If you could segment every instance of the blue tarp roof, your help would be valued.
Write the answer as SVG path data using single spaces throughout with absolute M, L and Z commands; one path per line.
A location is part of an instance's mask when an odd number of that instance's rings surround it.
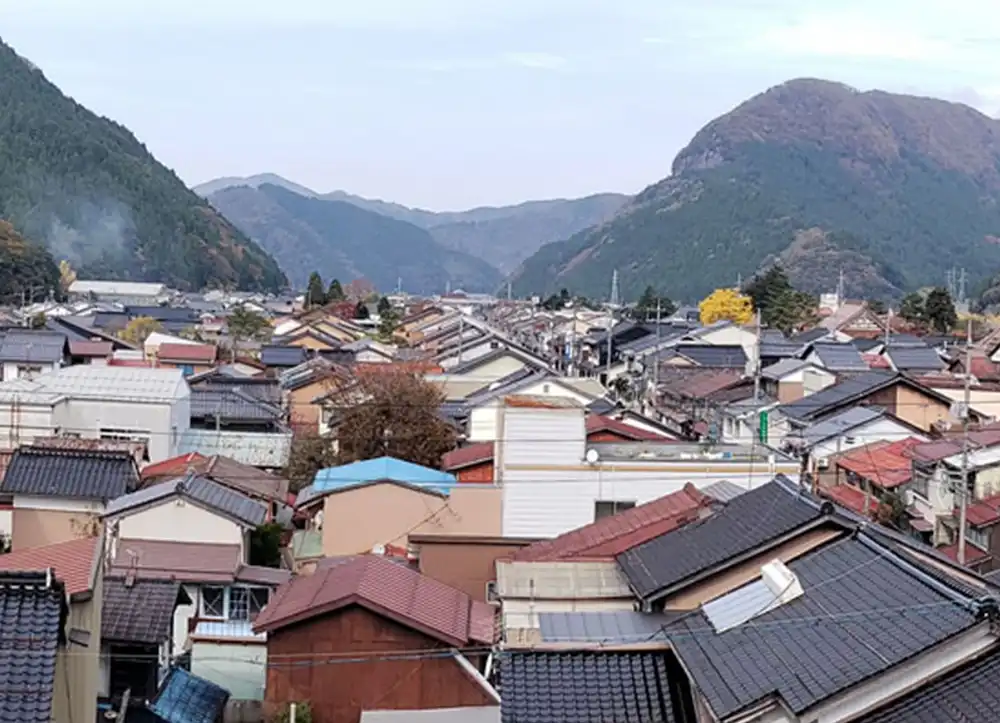
M 316 492 L 327 492 L 346 487 L 371 482 L 386 480 L 401 482 L 446 493 L 458 482 L 454 475 L 391 457 L 386 456 L 319 470 L 316 474 L 313 485 Z

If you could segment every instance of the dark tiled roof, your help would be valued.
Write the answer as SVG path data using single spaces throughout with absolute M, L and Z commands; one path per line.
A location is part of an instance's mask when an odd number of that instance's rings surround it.
M 47 586 L 45 573 L 8 574 L 0 576 L 0 662 L 0 723 L 48 723 L 52 720 L 53 694 L 57 652 L 64 616 L 64 593 L 60 586 Z
M 157 480 L 180 477 L 190 472 L 206 477 L 222 485 L 256 498 L 287 503 L 288 483 L 287 479 L 258 469 L 221 455 L 207 457 L 195 452 L 186 454 L 146 466 L 142 470 L 141 475 L 145 487 Z
M 192 474 L 155 484 L 116 499 L 109 504 L 105 512 L 107 516 L 126 514 L 131 510 L 147 505 L 158 503 L 175 496 L 186 498 L 249 527 L 254 527 L 263 523 L 267 514 L 267 509 L 263 504 L 239 492 L 206 478 Z
M 716 368 L 730 368 L 741 369 L 745 367 L 747 362 L 746 353 L 742 346 L 734 345 L 729 346 L 715 345 L 683 344 L 671 349 L 675 354 L 685 357 L 701 367 Z
M 815 343 L 811 350 L 815 353 L 823 367 L 832 371 L 867 371 L 869 368 L 858 349 L 853 344 L 821 343 Z
M 776 693 L 795 714 L 802 714 L 812 706 L 860 682 L 929 649 L 977 623 L 976 606 L 971 600 L 937 585 L 932 578 L 899 562 L 895 556 L 863 535 L 834 542 L 788 564 L 804 589 L 803 595 L 734 628 L 717 634 L 702 610 L 667 626 L 668 637 L 684 666 L 719 720 Z
M 303 363 L 308 359 L 308 350 L 303 347 L 275 345 L 266 345 L 261 348 L 260 359 L 262 363 L 268 367 L 283 367 L 291 368 Z
M 580 723 L 584 722 L 671 723 L 674 719 L 669 688 L 665 652 L 502 652 L 499 662 L 502 723 Z
M 196 387 L 190 391 L 190 418 L 195 419 L 214 419 L 217 414 L 221 422 L 270 422 L 280 420 L 281 410 L 256 398 L 241 388 L 220 389 Z
M 887 351 L 888 356 L 894 367 L 901 371 L 914 371 L 941 370 L 945 368 L 945 364 L 937 351 L 928 347 L 900 347 L 892 346 Z
M 616 557 L 632 588 L 643 598 L 653 597 L 698 574 L 722 564 L 734 557 L 774 540 L 821 517 L 820 504 L 786 478 L 778 477 L 773 481 L 739 496 L 714 515 L 698 523 L 685 526 L 629 550 Z
M 960 721 L 964 723 L 992 723 L 997 720 L 1000 702 L 1000 652 L 995 651 L 946 675 L 873 714 L 860 719 L 857 723 L 945 723 L 949 721 Z
M 117 642 L 152 644 L 162 643 L 169 638 L 175 609 L 180 593 L 180 583 L 168 580 L 131 580 L 127 576 L 105 578 L 101 630 L 102 639 Z
M 112 500 L 135 488 L 138 482 L 138 473 L 134 457 L 127 451 L 89 450 L 71 450 L 24 446 L 15 451 L 2 483 L 2 490 L 8 493 L 70 498 L 102 500 Z
M 471 641 L 491 644 L 494 640 L 494 610 L 491 606 L 471 600 L 465 593 L 382 556 L 372 555 L 359 555 L 329 560 L 310 575 L 297 577 L 279 588 L 255 622 L 255 630 L 270 631 L 335 611 L 351 604 L 369 606 L 379 613 L 433 637 L 461 646 Z
M 227 690 L 205 679 L 195 676 L 180 668 L 174 668 L 167 676 L 153 700 L 147 707 L 167 723 L 215 723 L 219 718 L 230 696 Z
M 65 335 L 57 332 L 21 329 L 7 331 L 0 342 L 0 362 L 7 362 L 53 364 L 59 362 L 68 351 L 68 341 Z
M 547 561 L 593 559 L 607 559 L 696 520 L 702 511 L 707 512 L 714 500 L 701 493 L 690 483 L 682 489 L 647 503 L 604 518 L 551 539 L 536 542 L 515 552 L 511 558 L 517 561 Z
M 162 322 L 189 322 L 193 323 L 199 321 L 199 314 L 194 310 L 189 308 L 179 307 L 157 306 L 127 306 L 124 313 L 130 318 L 145 317 L 149 317 Z
M 901 378 L 897 373 L 882 371 L 870 371 L 850 378 L 790 403 L 779 406 L 778 410 L 784 415 L 790 418 L 803 421 L 812 421 L 849 403 L 889 385 Z

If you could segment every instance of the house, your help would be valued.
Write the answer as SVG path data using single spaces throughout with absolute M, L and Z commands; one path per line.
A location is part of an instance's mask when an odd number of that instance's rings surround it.
M 761 385 L 764 393 L 776 399 L 781 403 L 792 402 L 830 386 L 836 382 L 837 378 L 833 372 L 825 368 L 801 359 L 788 358 L 766 367 L 761 372 Z
M 46 373 L 32 380 L 14 380 L 0 383 L 0 446 L 15 447 L 34 438 L 59 434 L 93 438 L 146 441 L 152 462 L 176 456 L 179 440 L 190 424 L 189 390 L 180 370 L 85 365 L 66 367 Z
M 927 441 L 927 435 L 921 430 L 901 420 L 879 407 L 871 406 L 846 407 L 845 409 L 799 430 L 785 439 L 786 448 L 803 459 L 805 473 L 812 475 L 820 475 L 831 467 L 833 457 L 853 449 L 882 441 L 891 441 L 912 437 Z
M 50 652 L 57 650 L 57 639 L 61 642 L 55 657 L 56 684 L 49 687 L 49 699 L 53 707 L 51 720 L 93 720 L 102 681 L 100 651 L 104 574 L 102 555 L 102 537 L 87 537 L 39 547 L 22 549 L 0 556 L 0 579 L 5 583 L 0 594 L 3 600 L 5 639 L 19 641 L 16 650 L 6 652 L 4 666 L 7 679 L 23 686 L 29 685 L 29 680 L 18 675 L 16 658 L 32 656 L 31 650 Z M 43 627 L 52 622 L 67 637 L 32 634 L 21 638 L 10 634 L 17 630 L 17 613 L 9 607 L 12 603 L 7 586 L 20 577 L 29 578 L 45 570 L 43 579 L 57 580 L 61 587 L 57 593 L 62 600 L 45 602 L 56 590 L 37 590 L 38 596 L 32 605 L 26 600 L 22 602 L 24 613 L 35 617 L 34 624 Z M 3 701 L 21 697 L 6 692 L 0 695 L 0 720 L 21 721 L 29 720 L 50 721 L 49 715 L 31 719 L 29 709 L 21 708 L 21 715 L 7 718 L 3 711 Z M 64 615 L 58 609 L 63 605 L 67 606 Z M 26 590 L 31 590 L 34 583 L 26 583 Z
M 130 691 L 132 700 L 142 701 L 154 698 L 160 681 L 167 672 L 167 662 L 173 659 L 174 623 L 175 612 L 179 606 L 192 604 L 180 583 L 173 580 L 142 580 L 127 572 L 105 577 L 101 615 L 101 646 L 102 698 L 119 701 L 126 690 Z
M 458 535 L 434 533 L 411 533 L 408 537 L 407 554 L 415 563 L 417 570 L 425 575 L 464 592 L 474 601 L 495 602 L 496 562 L 506 558 L 536 541 L 530 538 L 515 538 L 478 535 Z
M 341 348 L 343 341 L 313 326 L 302 326 L 290 333 L 272 339 L 273 346 L 296 347 L 306 350 L 317 351 L 329 351 Z
M 293 660 L 318 654 L 347 658 L 378 649 L 383 659 L 360 661 L 347 666 L 318 666 L 272 665 L 268 667 L 266 701 L 271 711 L 286 708 L 290 702 L 310 701 L 314 723 L 358 723 L 365 708 L 420 709 L 498 705 L 500 697 L 483 675 L 486 654 L 495 640 L 493 607 L 390 559 L 375 555 L 359 555 L 324 561 L 312 575 L 296 577 L 277 590 L 274 597 L 254 623 L 254 631 L 266 632 L 269 660 Z M 426 657 L 412 657 L 414 650 L 427 651 Z M 411 656 L 393 659 L 394 652 Z
M 669 366 L 693 366 L 711 369 L 729 369 L 744 372 L 747 368 L 749 359 L 744 348 L 738 345 L 686 344 L 680 344 L 658 355 L 659 364 Z
M 779 406 L 775 412 L 788 422 L 790 432 L 800 429 L 850 407 L 873 405 L 881 407 L 899 419 L 925 432 L 931 431 L 938 423 L 949 419 L 952 401 L 946 397 L 897 372 L 869 371 L 857 375 L 795 401 Z
M 321 470 L 317 473 L 313 483 L 299 492 L 297 507 L 312 516 L 311 534 L 320 538 L 322 553 L 329 557 L 367 552 L 378 546 L 399 546 L 405 549 L 409 535 L 426 533 L 499 536 L 501 490 L 492 484 L 460 485 L 453 475 L 392 458 L 384 457 Z
M 873 510 L 877 512 L 879 505 L 888 505 L 891 509 L 894 504 L 906 507 L 908 500 L 903 489 L 912 480 L 912 461 L 909 450 L 926 440 L 913 437 L 891 441 L 882 441 L 859 447 L 833 458 L 830 480 L 822 480 L 821 493 L 843 506 L 862 514 L 870 514 Z M 908 529 L 906 522 L 898 521 L 900 529 Z
M 944 370 L 946 365 L 940 354 L 935 349 L 925 346 L 890 346 L 884 351 L 884 356 L 894 370 L 911 374 L 923 374 L 937 372 Z
M 52 574 L 51 570 L 0 574 L 0 608 L 4 621 L 4 633 L 0 638 L 0 655 L 4 656 L 4 679 L 17 683 L 0 694 L 0 720 L 11 723 L 48 723 L 70 719 L 72 706 L 64 672 L 67 664 L 66 655 L 69 645 L 67 628 L 68 602 L 64 583 Z M 95 701 L 90 701 L 89 715 L 83 720 L 93 720 Z
M 95 365 L 106 365 L 113 354 L 114 346 L 112 342 L 100 340 L 78 340 L 70 339 L 69 343 L 70 361 L 72 365 L 88 364 Z
M 164 343 L 159 345 L 155 357 L 157 366 L 182 369 L 184 376 L 188 376 L 210 370 L 215 367 L 218 357 L 218 347 L 212 344 L 184 344 Z
M 856 338 L 871 338 L 880 337 L 885 334 L 885 323 L 868 307 L 866 302 L 856 302 L 850 301 L 839 304 L 831 314 L 820 320 L 816 332 L 822 330 L 839 341 L 844 341 Z
M 196 387 L 190 391 L 190 428 L 195 429 L 209 429 L 245 432 L 268 433 L 286 431 L 283 422 L 285 414 L 281 406 L 264 401 L 255 396 L 250 390 L 246 390 L 240 386 L 233 385 L 228 387 Z
M 133 441 L 65 436 L 53 436 L 51 437 L 37 437 L 31 441 L 31 446 L 40 448 L 74 450 L 108 451 L 115 452 L 124 451 L 132 455 L 138 468 L 142 469 L 149 461 L 148 447 L 143 441 Z
M 42 330 L 20 329 L 9 329 L 4 331 L 0 340 L 0 380 L 33 379 L 44 373 L 55 370 L 69 363 L 70 357 L 69 342 L 64 334 Z
M 7 468 L 0 490 L 13 498 L 12 533 L 12 548 L 16 551 L 25 548 L 34 548 L 93 535 L 99 530 L 99 518 L 111 501 L 138 487 L 138 472 L 133 455 L 127 451 L 53 449 L 43 447 L 25 446 L 16 450 Z
M 815 342 L 809 346 L 804 356 L 805 361 L 815 366 L 834 373 L 863 372 L 869 371 L 869 367 L 858 350 L 853 344 L 845 343 Z
M 159 283 L 151 283 L 120 281 L 76 280 L 68 288 L 68 294 L 71 299 L 91 300 L 125 305 L 134 304 L 142 304 L 153 305 L 158 304 L 160 300 L 166 298 L 168 291 L 166 285 Z
M 292 428 L 307 433 L 319 433 L 322 410 L 322 405 L 315 401 L 333 388 L 337 379 L 343 379 L 344 371 L 335 364 L 322 358 L 314 358 L 283 371 L 279 375 L 280 386 L 287 400 L 286 405 L 289 411 L 289 418 Z
M 446 453 L 442 458 L 441 467 L 443 471 L 453 474 L 458 482 L 489 483 L 494 482 L 494 441 L 472 443 Z
M 496 447 L 496 476 L 502 495 L 502 534 L 520 537 L 552 537 L 594 521 L 608 509 L 622 509 L 639 505 L 680 490 L 689 482 L 701 488 L 723 479 L 737 480 L 748 490 L 767 482 L 779 471 L 798 477 L 799 464 L 773 450 L 719 444 L 708 454 L 702 445 L 671 440 L 616 443 L 587 441 L 584 409 L 570 400 L 512 395 L 505 398 L 500 425 L 504 432 Z
M 551 371 L 549 364 L 543 359 L 529 352 L 510 346 L 501 346 L 477 358 L 459 363 L 447 369 L 448 374 L 453 376 L 473 378 L 485 385 L 502 378 L 522 369 L 531 369 L 539 371 Z
M 289 484 L 287 479 L 239 462 L 230 458 L 217 455 L 208 457 L 197 453 L 189 453 L 155 464 L 146 466 L 141 473 L 141 486 L 144 487 L 193 473 L 241 493 L 268 506 L 269 510 L 268 520 L 277 514 L 277 508 L 287 502 Z
M 279 370 L 290 369 L 303 363 L 310 358 L 310 352 L 307 348 L 298 346 L 269 344 L 262 346 L 260 354 L 260 361 L 269 369 Z

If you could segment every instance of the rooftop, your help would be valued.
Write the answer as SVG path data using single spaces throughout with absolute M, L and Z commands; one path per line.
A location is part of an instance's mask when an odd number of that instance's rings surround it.
M 908 438 L 889 443 L 883 441 L 859 447 L 839 456 L 836 462 L 837 466 L 870 481 L 884 489 L 891 489 L 910 482 L 912 475 L 912 458 L 909 453 L 912 448 L 922 443 L 921 439 L 914 437 Z
M 43 330 L 21 329 L 8 329 L 0 339 L 0 362 L 6 362 L 30 364 L 55 364 L 60 362 L 68 352 L 68 341 L 65 334 Z
M 486 462 L 492 462 L 494 455 L 494 442 L 479 442 L 455 449 L 443 455 L 441 465 L 444 470 L 451 472 Z
M 818 501 L 804 494 L 799 487 L 783 476 L 778 476 L 772 481 L 737 497 L 711 517 L 665 534 L 619 555 L 617 559 L 632 588 L 642 599 L 653 599 L 704 572 L 723 565 L 746 550 L 763 546 L 798 528 L 804 527 L 820 519 L 824 514 Z
M 214 723 L 219 720 L 230 696 L 228 691 L 216 684 L 194 675 L 181 668 L 173 668 L 163 682 L 155 697 L 148 705 L 149 709 L 167 723 Z
M 894 368 L 900 371 L 919 372 L 943 370 L 946 365 L 936 350 L 925 346 L 916 346 L 912 347 L 906 346 L 890 346 L 885 353 Z
M 596 414 L 588 414 L 585 421 L 586 434 L 590 435 L 605 432 L 634 441 L 671 441 L 669 437 L 604 415 Z
M 0 572 L 33 572 L 41 570 L 54 569 L 55 575 L 65 586 L 66 593 L 72 596 L 92 592 L 96 572 L 101 561 L 101 546 L 99 537 L 89 537 L 32 548 L 20 548 L 0 556 Z
M 239 545 L 178 542 L 130 539 L 122 539 L 118 541 L 112 566 L 113 574 L 123 575 L 133 568 L 140 578 L 206 583 L 217 582 L 231 582 L 235 579 L 241 558 Z
M 597 451 L 600 459 L 604 461 L 669 461 L 676 462 L 687 461 L 742 462 L 753 461 L 768 462 L 773 456 L 780 463 L 785 457 L 767 448 L 751 448 L 745 445 L 733 444 L 717 444 L 707 448 L 701 444 L 693 442 L 683 442 L 661 438 L 659 441 L 621 442 L 590 442 L 587 446 Z
M 218 352 L 217 346 L 210 344 L 187 344 L 163 343 L 157 349 L 156 356 L 160 361 L 173 362 L 211 364 L 215 362 Z
M 137 580 L 128 575 L 105 578 L 103 595 L 101 633 L 102 640 L 136 644 L 160 644 L 170 638 L 175 608 L 182 598 L 181 583 L 169 580 Z
M 297 577 L 277 589 L 267 607 L 260 613 L 254 625 L 256 631 L 272 631 L 291 624 L 334 612 L 352 604 L 360 605 L 434 638 L 460 647 L 473 642 L 492 644 L 494 640 L 494 607 L 474 601 L 467 594 L 424 575 L 402 564 L 377 555 L 360 555 L 343 558 L 329 558 L 321 563 L 311 575 Z
M 895 383 L 908 381 L 897 373 L 873 370 L 854 376 L 795 401 L 781 405 L 778 409 L 784 416 L 803 422 L 813 421 L 825 414 L 835 412 L 836 410 Z
M 688 483 L 680 490 L 647 503 L 604 518 L 551 539 L 536 542 L 515 552 L 511 558 L 516 561 L 600 560 L 610 559 L 634 547 L 709 514 L 716 501 L 697 490 L 692 484 Z
M 267 509 L 265 505 L 239 492 L 206 478 L 191 473 L 184 476 L 160 482 L 120 497 L 109 503 L 104 513 L 106 517 L 114 517 L 127 514 L 148 506 L 156 505 L 173 498 L 184 498 L 203 508 L 232 520 L 245 527 L 253 528 L 263 523 L 267 515 Z
M 180 369 L 81 365 L 62 368 L 42 374 L 29 382 L 18 379 L 0 383 L 0 399 L 21 399 L 26 401 L 37 400 L 43 403 L 51 403 L 60 398 L 87 399 L 101 401 L 122 401 L 160 403 L 171 403 L 188 395 L 188 388 Z
M 869 368 L 856 347 L 851 344 L 825 343 L 814 343 L 812 347 L 812 353 L 816 355 L 821 366 L 826 369 L 837 372 L 860 371 L 867 371 Z
M 226 457 L 217 455 L 208 457 L 196 452 L 191 452 L 166 460 L 145 466 L 140 473 L 144 481 L 158 479 L 179 477 L 189 472 L 193 472 L 233 489 L 256 498 L 283 502 L 287 499 L 288 481 L 281 476 L 269 473 Z
M 138 482 L 138 472 L 133 455 L 127 451 L 63 449 L 29 446 L 22 446 L 16 450 L 7 468 L 0 490 L 8 493 L 40 496 L 98 500 L 112 500 L 135 488 Z
M 447 492 L 457 483 L 455 476 L 447 473 L 391 457 L 384 456 L 379 458 L 361 461 L 339 466 L 322 469 L 317 472 L 312 486 L 318 493 L 326 492 L 363 483 L 381 481 L 396 481 Z

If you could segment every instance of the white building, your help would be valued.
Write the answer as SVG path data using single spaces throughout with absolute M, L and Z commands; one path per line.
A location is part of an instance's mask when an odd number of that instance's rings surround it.
M 696 443 L 658 442 L 618 443 L 587 443 L 584 409 L 571 398 L 517 395 L 504 398 L 498 424 L 495 462 L 497 479 L 503 489 L 502 528 L 503 536 L 528 537 L 551 537 L 592 522 L 611 508 L 619 510 L 648 502 L 681 489 L 689 481 L 700 489 L 723 479 L 746 489 L 756 488 L 780 473 L 799 480 L 799 462 L 769 450 L 731 445 L 704 446 Z
M 169 296 L 169 291 L 165 284 L 121 281 L 77 280 L 68 287 L 68 295 L 73 299 L 92 299 L 97 301 L 110 302 L 126 305 L 150 305 L 154 306 Z
M 47 372 L 32 380 L 17 379 L 0 383 L 0 445 L 13 449 L 36 438 L 56 435 L 143 441 L 147 443 L 151 463 L 176 456 L 179 442 L 190 425 L 190 392 L 181 369 L 122 367 L 79 365 Z

